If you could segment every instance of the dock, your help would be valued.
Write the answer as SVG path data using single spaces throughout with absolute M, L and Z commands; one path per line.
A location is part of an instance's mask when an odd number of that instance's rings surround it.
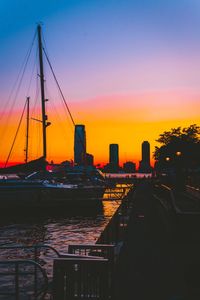
M 192 204 L 190 197 L 185 195 L 180 200 L 180 195 L 174 201 L 169 188 L 161 198 L 157 198 L 158 189 L 162 190 L 162 187 L 155 188 L 154 182 L 142 182 L 137 188 L 135 192 L 135 199 L 131 216 L 127 229 L 127 233 L 123 248 L 120 255 L 117 270 L 115 276 L 115 284 L 116 288 L 115 295 L 116 300 L 124 299 L 125 300 L 134 299 L 141 300 L 156 299 L 160 300 L 183 299 L 200 299 L 200 238 L 199 234 L 200 224 L 200 211 L 193 206 L 193 211 L 191 210 Z M 178 203 L 174 208 L 172 201 L 180 202 L 183 198 L 181 205 L 185 208 L 177 210 Z M 165 205 L 167 200 L 168 206 Z

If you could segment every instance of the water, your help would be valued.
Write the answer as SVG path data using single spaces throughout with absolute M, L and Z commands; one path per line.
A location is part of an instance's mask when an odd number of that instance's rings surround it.
M 100 234 L 119 205 L 120 201 L 103 201 L 103 209 L 94 215 L 80 216 L 82 215 L 72 216 L 57 216 L 53 218 L 36 218 L 38 217 L 30 218 L 25 218 L 15 221 L 9 220 L 5 223 L 0 225 L 0 245 L 9 242 L 22 244 L 43 243 L 53 246 L 60 251 L 68 250 L 67 249 L 68 244 L 74 243 L 95 243 Z
M 30 217 L 21 217 L 15 216 L 0 221 L 0 245 L 7 243 L 31 245 L 30 244 L 43 243 L 54 247 L 60 252 L 67 252 L 68 246 L 70 244 L 88 244 L 86 243 L 94 244 L 109 221 L 121 202 L 119 199 L 119 186 L 115 189 L 109 190 L 110 194 L 105 193 L 104 197 L 106 201 L 103 201 L 103 207 L 97 211 L 88 213 L 83 215 L 79 212 L 75 215 L 67 215 L 63 213 L 60 215 L 48 217 L 36 217 L 38 216 Z M 114 198 L 117 200 L 110 200 L 109 195 L 112 195 L 112 199 Z M 125 192 L 126 194 L 130 188 L 125 188 Z M 116 191 L 118 192 L 116 194 L 112 193 Z
M 67 215 L 63 213 L 60 215 L 48 217 L 43 216 L 25 217 L 11 216 L 10 219 L 6 218 L 4 220 L 0 219 L 0 245 L 14 245 L 22 245 L 45 244 L 53 247 L 62 254 L 68 252 L 68 244 L 95 244 L 101 233 L 119 206 L 121 202 L 119 199 L 119 192 L 122 191 L 122 184 L 114 189 L 107 190 L 105 194 L 102 208 L 95 212 L 89 212 L 83 215 L 80 212 L 75 215 Z M 53 275 L 53 259 L 57 257 L 52 250 L 47 250 L 44 248 L 39 248 L 37 251 L 37 261 L 45 270 L 49 281 L 51 282 Z M 23 259 L 34 259 L 35 255 L 34 249 L 0 249 L 0 260 Z M 14 288 L 12 282 L 9 282 L 9 277 L 4 277 L 4 285 L 10 288 Z M 123 186 L 126 195 L 130 188 L 131 187 Z M 108 194 L 112 196 L 112 199 L 116 196 L 115 200 L 110 200 Z

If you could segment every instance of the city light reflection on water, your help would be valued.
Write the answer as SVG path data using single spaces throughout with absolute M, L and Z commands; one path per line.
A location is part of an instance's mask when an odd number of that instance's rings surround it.
M 105 198 L 105 202 L 103 199 L 103 207 L 97 212 L 85 215 L 81 215 L 81 212 L 71 215 L 66 216 L 63 214 L 59 216 L 39 218 L 35 217 L 27 218 L 4 220 L 0 225 L 0 244 L 9 243 L 11 242 L 15 244 L 24 244 L 28 245 L 38 243 L 44 243 L 54 247 L 61 252 L 67 251 L 68 245 L 78 243 L 80 244 L 95 243 L 108 222 L 120 204 L 119 195 L 118 196 L 119 187 L 117 187 L 115 195 L 113 188 L 112 199 L 116 196 L 116 200 L 109 200 L 106 193 Z M 126 193 L 129 189 L 129 186 L 126 190 Z

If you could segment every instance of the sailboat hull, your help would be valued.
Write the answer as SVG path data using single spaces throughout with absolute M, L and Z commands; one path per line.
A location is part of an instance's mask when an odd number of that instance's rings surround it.
M 96 206 L 97 207 L 102 205 L 102 199 L 104 192 L 105 188 L 101 186 L 86 186 L 68 185 L 56 184 L 38 183 L 30 184 L 26 182 L 25 183 L 21 182 L 17 184 L 13 184 L 6 182 L 3 185 L 1 181 L 0 186 L 0 208 L 21 209 L 29 209 L 34 208 L 41 209 L 58 208 L 67 207 L 88 208 Z

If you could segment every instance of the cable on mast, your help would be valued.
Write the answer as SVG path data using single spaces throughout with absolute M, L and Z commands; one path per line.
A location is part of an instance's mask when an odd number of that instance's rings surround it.
M 56 76 L 50 61 L 46 52 L 44 48 L 43 49 L 44 53 L 50 68 L 54 78 L 58 87 L 58 88 L 63 100 L 69 114 L 71 120 L 74 126 L 75 126 L 75 123 L 70 110 L 65 98 L 62 91 Z
M 48 63 L 51 71 L 53 75 L 54 79 L 56 83 L 62 98 L 66 108 L 67 108 L 67 110 L 69 114 L 71 120 L 75 128 L 76 125 L 70 110 L 65 98 L 58 81 L 52 66 L 46 51 L 44 47 L 43 46 L 43 50 Z M 83 150 L 84 152 L 85 148 L 84 144 L 80 135 L 78 133 L 78 137 L 83 148 Z M 86 163 L 85 161 L 84 164 Z
M 25 110 L 27 103 L 27 101 L 26 101 L 24 106 L 22 114 L 20 118 L 20 119 L 16 132 L 11 148 L 4 166 L 6 168 L 12 152 L 17 136 L 21 125 Z
M 36 36 L 36 30 L 30 47 L 28 50 L 23 63 L 22 65 L 19 73 L 13 87 L 9 96 L 9 100 L 7 101 L 10 101 L 10 99 L 13 93 L 16 86 L 17 85 L 17 88 L 15 93 L 14 98 L 12 105 L 9 110 L 7 118 L 5 123 L 7 124 L 12 113 L 13 109 L 14 106 L 18 95 L 26 69 L 28 64 L 35 40 Z M 5 130 L 1 133 L 0 140 L 1 141 L 3 141 L 5 135 L 7 130 Z M 5 113 L 5 109 L 2 115 L 2 119 Z M 17 83 L 17 81 L 18 82 L 18 86 Z M 21 73 L 21 78 L 20 76 Z

